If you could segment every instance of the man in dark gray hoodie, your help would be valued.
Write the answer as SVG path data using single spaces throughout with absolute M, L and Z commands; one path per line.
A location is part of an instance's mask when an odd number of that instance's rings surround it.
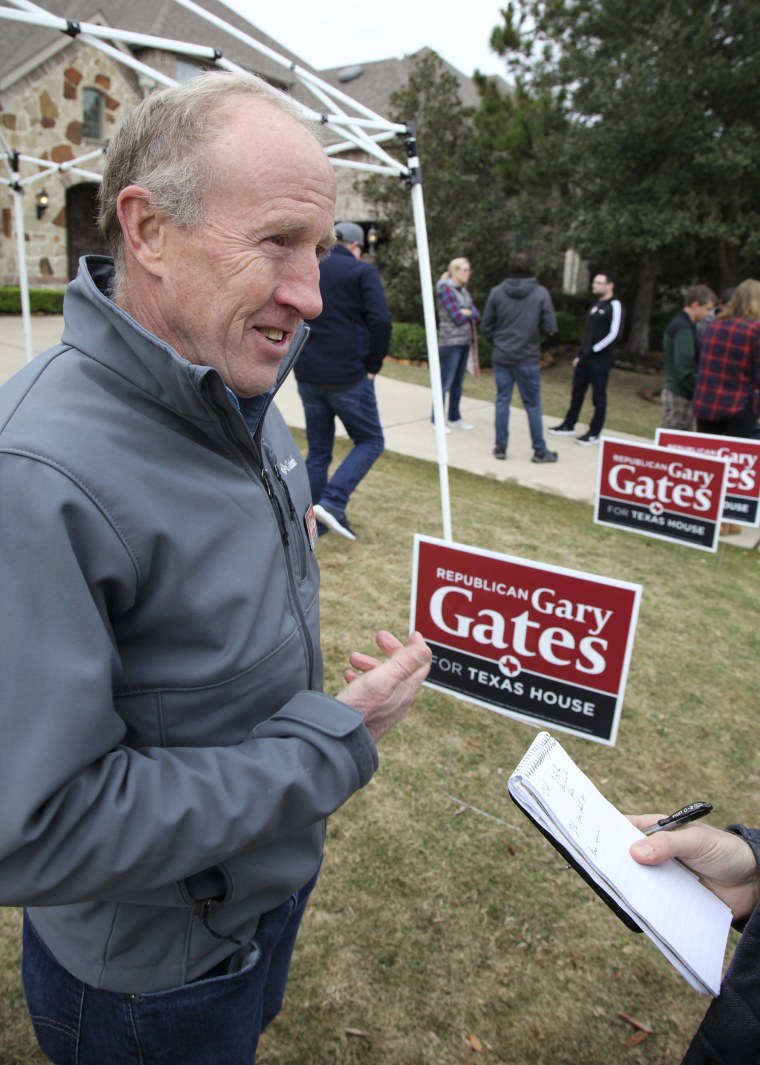
M 481 323 L 481 332 L 493 343 L 492 362 L 497 391 L 495 418 L 496 441 L 493 453 L 496 459 L 506 459 L 511 396 L 516 383 L 528 417 L 533 449 L 532 461 L 539 463 L 556 462 L 558 454 L 547 449 L 543 431 L 540 392 L 540 334 L 552 335 L 557 332 L 556 318 L 550 294 L 533 276 L 529 256 L 521 251 L 511 256 L 509 276 L 489 293 Z

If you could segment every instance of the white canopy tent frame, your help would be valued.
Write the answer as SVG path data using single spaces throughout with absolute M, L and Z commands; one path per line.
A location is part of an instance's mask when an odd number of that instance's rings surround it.
M 394 176 L 403 180 L 410 189 L 416 238 L 436 436 L 444 540 L 452 541 L 445 421 L 432 280 L 421 177 L 413 122 L 401 125 L 389 121 L 316 76 L 190 0 L 174 1 L 288 70 L 328 111 L 315 111 L 294 100 L 304 113 L 344 139 L 325 148 L 333 165 Z M 242 67 L 225 59 L 219 49 L 54 16 L 28 0 L 10 0 L 17 10 L 0 7 L 0 18 L 55 29 L 102 51 L 120 63 L 168 87 L 177 81 L 137 60 L 130 53 L 107 44 L 108 40 L 191 56 L 232 72 L 246 72 Z M 10 176 L 0 176 L 0 185 L 7 185 L 13 193 L 19 273 L 27 360 L 32 358 L 31 320 L 24 239 L 23 200 L 24 189 L 54 174 L 69 171 L 100 181 L 100 174 L 81 169 L 80 164 L 102 153 L 103 148 L 59 165 L 11 150 L 7 140 L 0 130 L 0 147 Z M 405 135 L 407 162 L 406 166 L 385 151 L 381 144 L 400 135 Z M 350 149 L 361 149 L 377 161 L 373 163 L 339 159 L 335 154 Z M 21 178 L 21 162 L 38 168 L 30 177 Z

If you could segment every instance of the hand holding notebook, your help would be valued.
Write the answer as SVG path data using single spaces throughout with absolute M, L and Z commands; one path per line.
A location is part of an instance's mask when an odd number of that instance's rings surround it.
M 609 802 L 548 732 L 539 733 L 508 781 L 509 794 L 521 809 L 626 924 L 637 931 L 644 931 L 692 986 L 701 993 L 718 994 L 727 939 L 731 921 L 731 910 L 700 883 L 696 875 L 675 861 L 653 867 L 639 865 L 628 852 L 631 844 L 645 835 Z

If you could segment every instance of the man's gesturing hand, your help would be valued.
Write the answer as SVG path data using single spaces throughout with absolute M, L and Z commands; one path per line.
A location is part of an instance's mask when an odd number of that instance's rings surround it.
M 432 654 L 419 632 L 414 632 L 405 646 L 388 631 L 379 631 L 375 637 L 378 648 L 388 658 L 384 661 L 359 652 L 352 652 L 349 656 L 350 668 L 343 673 L 347 686 L 336 698 L 364 714 L 366 727 L 375 741 L 397 724 L 406 714 L 430 669 Z

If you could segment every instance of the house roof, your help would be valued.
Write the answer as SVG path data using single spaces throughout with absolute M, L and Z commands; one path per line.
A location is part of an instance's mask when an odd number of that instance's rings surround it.
M 415 61 L 431 54 L 430 48 L 423 48 L 414 53 L 397 58 L 319 70 L 318 74 L 326 82 L 341 89 L 358 101 L 382 115 L 388 115 L 390 110 L 390 98 L 393 93 L 406 85 L 414 69 Z M 466 107 L 477 107 L 481 99 L 474 81 L 441 58 L 445 70 L 456 77 L 459 84 L 460 99 Z M 341 81 L 341 73 L 347 77 L 351 74 L 359 74 L 349 80 Z
M 288 68 L 269 59 L 256 50 L 171 0 L 44 0 L 36 0 L 38 6 L 59 17 L 82 22 L 101 23 L 116 28 L 220 49 L 226 59 L 290 88 L 296 80 Z M 63 32 L 4 19 L 0 36 L 0 87 L 6 88 L 71 41 Z M 204 9 L 234 26 L 285 58 L 309 70 L 313 69 L 302 59 L 216 0 L 202 0 Z M 294 94 L 312 107 L 314 103 L 300 93 Z M 131 45 L 129 50 L 134 53 L 138 50 Z

